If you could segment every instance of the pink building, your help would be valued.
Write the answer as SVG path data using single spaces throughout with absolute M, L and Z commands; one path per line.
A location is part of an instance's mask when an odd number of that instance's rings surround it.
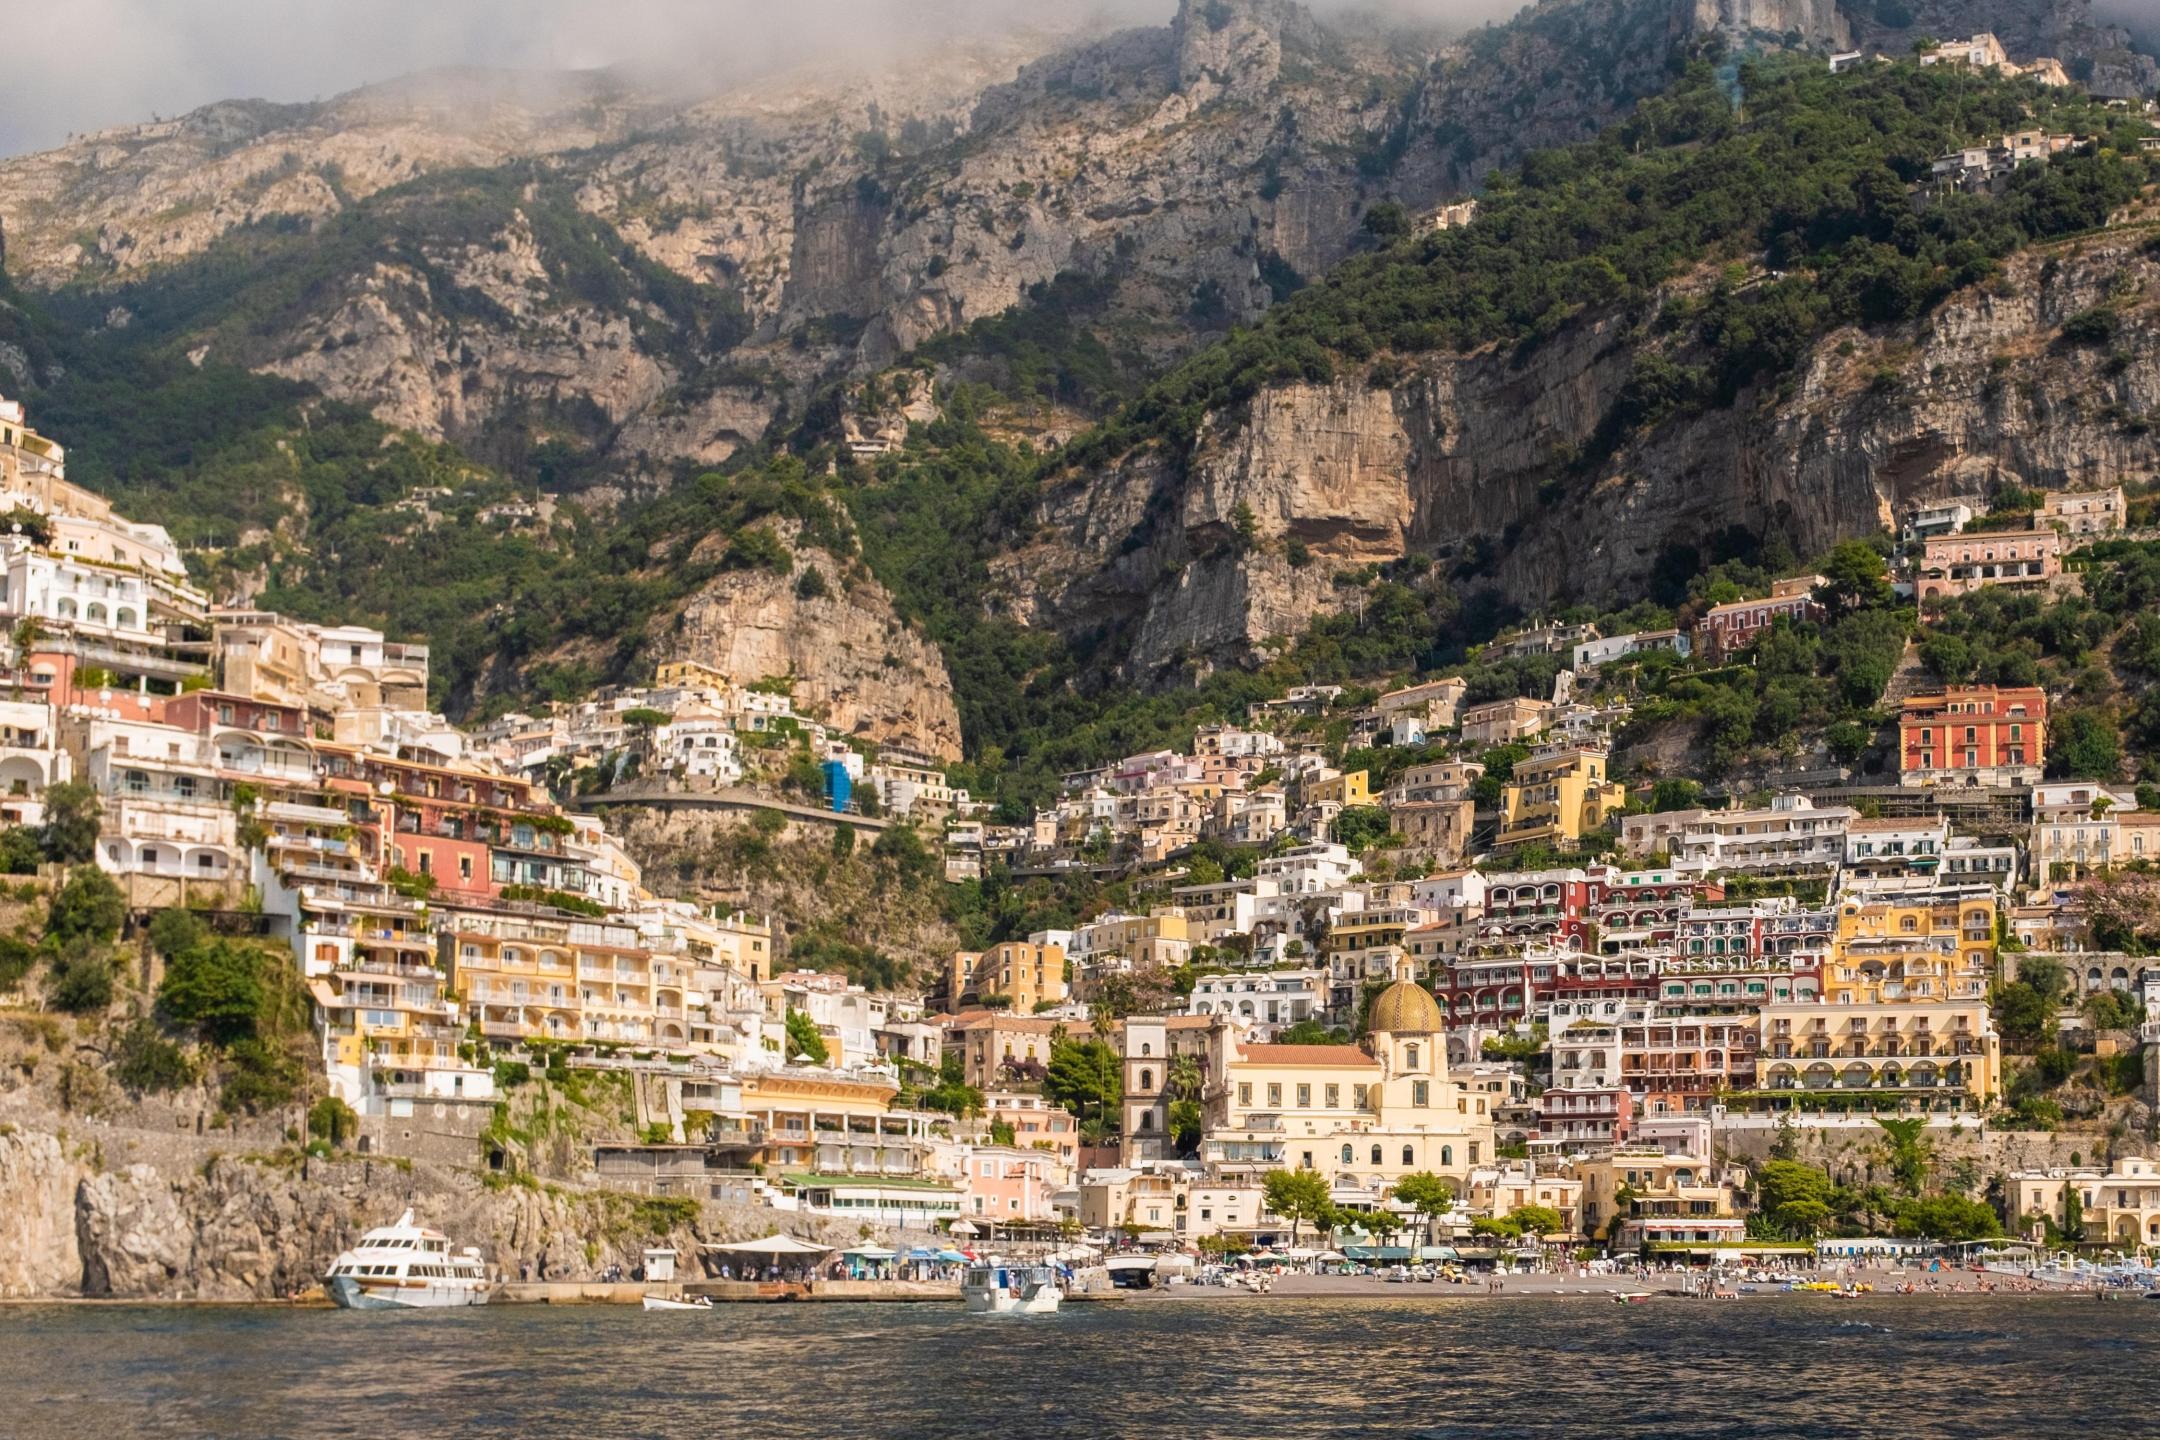
M 1951 597 L 1993 585 L 2044 586 L 2060 573 L 2064 543 L 2062 535 L 2051 528 L 2019 531 L 1975 532 L 1929 538 L 1924 543 L 1924 553 L 1916 580 L 1916 592 L 1922 601 Z
M 1027 1150 L 1048 1149 L 1068 1170 L 1078 1166 L 1078 1125 L 1075 1117 L 1037 1093 L 1017 1090 L 991 1090 L 986 1096 L 986 1114 L 990 1122 L 1010 1125 L 1013 1129 L 1016 1147 Z
M 966 1157 L 962 1191 L 963 1215 L 976 1222 L 1046 1224 L 1057 1219 L 1051 1202 L 1061 1181 L 1070 1173 L 1051 1152 L 1007 1146 L 974 1146 Z

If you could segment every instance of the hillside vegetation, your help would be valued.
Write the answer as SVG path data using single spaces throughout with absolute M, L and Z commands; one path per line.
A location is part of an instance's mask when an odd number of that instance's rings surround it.
M 757 523 L 781 515 L 835 554 L 860 560 L 943 651 L 953 675 L 976 789 L 1015 801 L 1044 793 L 1058 771 L 1166 740 L 1298 679 L 1345 680 L 1457 664 L 1510 615 L 1417 557 L 1336 577 L 1362 602 L 1313 626 L 1255 673 L 1214 673 L 1195 690 L 1135 695 L 1120 683 L 1120 633 L 1058 633 L 1025 624 L 993 579 L 992 561 L 1031 535 L 1044 482 L 1151 444 L 1182 460 L 1209 413 L 1235 409 L 1268 383 L 1352 374 L 1387 387 L 1424 351 L 1539 346 L 1590 312 L 1640 312 L 1632 377 L 1599 433 L 1602 443 L 1718 405 L 1789 370 L 1832 326 L 1893 324 L 1923 313 L 2024 245 L 2100 227 L 2150 180 L 2143 121 L 2065 90 L 1896 64 L 1831 77 L 1816 59 L 1744 63 L 1736 106 L 1706 52 L 1612 132 L 1492 176 L 1476 223 L 1412 236 L 1400 211 L 1376 205 L 1366 225 L 1376 247 L 1153 382 L 1063 449 L 1042 454 L 996 437 L 983 421 L 1012 396 L 1100 406 L 1130 392 L 1130 364 L 1060 313 L 1089 305 L 1085 286 L 1045 293 L 1033 318 L 994 323 L 938 345 L 946 361 L 987 361 L 1006 394 L 948 386 L 941 419 L 870 465 L 839 458 L 813 425 L 799 457 L 759 451 L 600 518 L 567 504 L 549 526 L 482 521 L 482 508 L 521 489 L 456 447 L 415 440 L 288 382 L 176 353 L 177 338 L 210 329 L 237 348 L 346 259 L 388 248 L 423 266 L 464 219 L 478 237 L 515 201 L 531 221 L 552 287 L 645 307 L 656 347 L 674 330 L 731 325 L 726 295 L 655 270 L 545 184 L 502 176 L 422 179 L 378 197 L 316 238 L 250 232 L 241 247 L 262 278 L 237 300 L 223 253 L 127 292 L 138 328 L 121 344 L 80 338 L 91 297 L 6 298 L 0 326 L 48 381 L 37 402 L 48 429 L 69 439 L 76 475 L 203 547 L 196 563 L 219 588 L 260 582 L 262 602 L 306 616 L 364 618 L 434 642 L 437 695 L 458 714 L 576 692 L 649 664 L 644 625 L 722 566 L 789 567 L 786 549 Z M 2092 145 L 2018 172 L 2001 196 L 1946 195 L 1916 207 L 1911 188 L 1942 149 L 2027 124 L 2094 137 Z M 1721 720 L 1736 746 L 1785 734 L 1791 703 Z M 1796 725 L 1860 719 L 1857 696 L 1801 701 Z M 576 425 L 517 463 L 577 469 Z M 1682 604 L 1710 562 L 1730 557 L 1710 543 L 1657 599 Z M 432 516 L 388 505 L 423 484 L 451 489 Z M 1795 678 L 1840 666 L 1835 646 L 1793 659 Z M 1723 714 L 1735 702 L 1703 691 L 1673 700 Z

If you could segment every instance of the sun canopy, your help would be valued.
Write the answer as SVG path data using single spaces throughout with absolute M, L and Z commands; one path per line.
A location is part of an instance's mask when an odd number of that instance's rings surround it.
M 955 1222 L 949 1227 L 949 1233 L 955 1235 L 974 1236 L 981 1232 L 967 1220 L 963 1219 Z
M 879 1261 L 894 1259 L 898 1253 L 894 1250 L 873 1246 L 854 1248 L 841 1253 L 866 1260 Z
M 732 1253 L 771 1256 L 793 1256 L 820 1255 L 829 1253 L 836 1247 L 806 1243 L 787 1235 L 776 1235 L 750 1241 L 706 1244 L 704 1249 Z
M 938 1253 L 935 1258 L 941 1261 L 949 1263 L 958 1263 L 967 1261 L 970 1257 L 958 1251 L 948 1249 Z
M 1339 1252 L 1331 1250 L 1320 1253 L 1316 1258 L 1323 1262 L 1341 1262 L 1347 1259 L 1345 1255 Z

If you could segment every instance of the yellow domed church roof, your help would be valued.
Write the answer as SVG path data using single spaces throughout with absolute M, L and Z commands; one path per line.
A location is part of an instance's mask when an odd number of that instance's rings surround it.
M 1445 1028 L 1443 1012 L 1430 992 L 1408 978 L 1401 978 L 1390 985 L 1373 1000 L 1368 1016 L 1368 1029 L 1374 1032 L 1399 1033 L 1437 1033 Z

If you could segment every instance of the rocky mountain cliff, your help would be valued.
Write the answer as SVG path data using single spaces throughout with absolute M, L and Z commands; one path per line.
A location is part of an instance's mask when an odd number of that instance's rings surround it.
M 1956 296 L 1925 320 L 1884 332 L 1839 330 L 1812 347 L 1794 377 L 1635 437 L 1582 477 L 1563 460 L 1589 448 L 1628 380 L 1642 328 L 1617 311 L 1589 315 L 1523 358 L 1493 350 L 1431 358 L 1381 390 L 1362 372 L 1328 383 L 1271 386 L 1240 412 L 1213 415 L 1183 467 L 1155 448 L 1066 478 L 1042 503 L 1040 540 L 1011 558 L 1014 583 L 1031 576 L 1037 589 L 1024 619 L 1081 630 L 1131 616 L 1129 669 L 1150 675 L 1185 660 L 1249 662 L 1311 619 L 1357 599 L 1337 578 L 1360 567 L 1422 554 L 1449 566 L 1463 588 L 1489 588 L 1522 611 L 1639 597 L 1665 556 L 1736 528 L 1816 554 L 1841 539 L 1874 533 L 1915 502 L 1962 498 L 1983 509 L 1994 486 L 2089 487 L 2143 478 L 2160 462 L 2152 418 L 2160 414 L 2160 259 L 2145 228 L 2019 255 L 1993 280 Z M 2124 306 L 2120 341 L 2105 349 L 2063 342 L 2063 321 L 2104 301 Z
M 1044 316 L 1119 373 L 1035 432 L 1062 440 L 1143 378 L 1247 324 L 1531 151 L 1597 135 L 1669 85 L 1690 56 L 1710 60 L 1728 93 L 1748 50 L 1909 45 L 1913 33 L 1994 28 L 2021 59 L 2043 52 L 2134 83 L 2142 62 L 2075 0 L 1550 0 L 1461 39 L 1312 15 L 1288 0 L 1180 0 L 1168 25 L 1109 33 L 1019 32 L 869 72 L 778 76 L 689 102 L 626 77 L 427 76 L 305 107 L 233 102 L 0 164 L 9 261 L 81 372 L 148 356 L 214 395 L 239 371 L 296 382 L 418 436 L 447 441 L 512 481 L 573 497 L 582 534 L 629 534 L 620 508 L 679 491 L 685 474 L 742 464 L 762 447 L 862 437 L 855 379 L 930 356 L 942 375 L 977 375 L 990 318 Z M 1398 379 L 1367 381 L 1361 359 L 1326 383 L 1281 381 L 1246 405 L 1217 405 L 1188 454 L 1155 447 L 1061 472 L 1040 502 L 1035 530 L 1000 536 L 992 611 L 1071 636 L 1113 636 L 1137 673 L 1238 658 L 1354 597 L 1338 573 L 1406 556 L 1433 558 L 1518 607 L 1625 589 L 1698 526 L 1730 512 L 1801 545 L 1866 526 L 1896 496 L 1954 479 L 1911 457 L 1934 452 L 1903 429 L 1950 431 L 1943 465 L 2045 472 L 2047 441 L 2000 438 L 2060 426 L 2057 411 L 1958 420 L 1936 376 L 1896 394 L 1838 389 L 1839 364 L 1819 357 L 1818 394 L 1779 388 L 1690 416 L 1590 464 L 1579 459 L 1627 383 L 1644 316 L 1591 306 L 1530 349 L 1424 358 Z M 646 645 L 793 673 L 860 734 L 947 754 L 958 733 L 947 664 L 864 575 L 820 598 L 750 569 L 722 575 L 695 597 L 657 585 L 614 609 Z M 465 636 L 451 705 L 514 688 L 534 659 L 588 659 L 618 640 L 597 621 L 486 657 L 485 637 Z M 297 500 L 265 547 L 318 574 L 361 546 L 314 546 Z M 1783 439 L 1880 448 L 1881 466 L 1825 452 L 1777 476 L 1766 458 Z M 539 633 L 513 583 L 482 601 L 489 619 Z M 10 385 L 54 385 L 60 373 L 0 344 Z M 2031 368 L 2040 394 L 2085 377 L 2083 354 Z M 631 571 L 699 543 L 694 513 L 665 547 L 626 556 Z M 1990 317 L 2004 346 L 2045 343 L 2033 319 Z M 249 553 L 233 572 L 275 576 L 278 555 Z M 253 542 L 270 533 L 253 513 L 226 527 Z M 2115 388 L 2141 384 L 2136 366 L 2102 377 Z M 149 478 L 178 496 L 194 476 Z
M 938 650 L 897 618 L 890 594 L 862 568 L 847 566 L 822 549 L 797 548 L 796 570 L 784 576 L 765 569 L 727 571 L 651 626 L 653 654 L 666 660 L 693 660 L 733 675 L 788 677 L 796 706 L 806 713 L 822 717 L 840 733 L 933 756 L 957 759 L 961 748 L 960 724 L 947 668 Z
M 1528 147 L 1585 137 L 1665 82 L 1674 45 L 1717 29 L 1735 40 L 1839 44 L 1846 32 L 1829 0 L 1555 0 L 1457 46 L 1428 34 L 1325 26 L 1288 0 L 1183 0 L 1169 26 L 1094 37 L 1015 34 L 871 74 L 778 76 L 686 107 L 623 76 L 430 75 L 302 107 L 239 102 L 77 139 L 59 150 L 0 163 L 0 205 L 17 280 L 65 294 L 70 322 L 308 382 L 393 424 L 518 463 L 528 443 L 552 436 L 599 449 L 615 477 L 657 481 L 671 463 L 716 464 L 801 407 L 823 377 L 884 363 L 929 339 L 1030 302 L 1032 289 L 1070 272 L 1104 281 L 1087 323 L 1120 348 L 1158 362 L 1260 311 L 1357 245 L 1366 208 L 1384 197 L 1418 209 L 1459 193 Z
M 2010 6 L 1985 0 L 1850 0 L 1843 6 L 1851 18 L 1856 40 L 1887 53 L 1904 53 L 1920 36 L 1948 39 L 1985 31 L 1994 33 L 2014 59 L 2057 57 L 2074 77 L 2100 95 L 2129 98 L 2146 96 L 2160 80 L 2160 66 L 2150 53 L 2141 53 L 2128 33 L 2089 0 L 2038 0 Z M 2112 8 L 2126 12 L 2136 9 L 2137 0 Z

